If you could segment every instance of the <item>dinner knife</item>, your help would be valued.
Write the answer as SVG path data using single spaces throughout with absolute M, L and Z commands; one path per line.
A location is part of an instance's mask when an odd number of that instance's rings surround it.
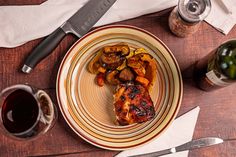
M 214 145 L 222 143 L 224 140 L 220 138 L 214 137 L 208 137 L 206 138 L 202 138 L 194 140 L 191 141 L 173 148 L 163 150 L 151 153 L 144 154 L 132 156 L 129 157 L 156 157 L 174 153 L 188 150 L 200 148 Z
M 31 53 L 26 59 L 23 66 L 21 70 L 25 73 L 30 73 L 35 66 L 42 60 L 50 54 L 52 53 L 52 52 L 60 42 L 66 35 L 66 34 L 71 33 L 75 35 L 79 38 L 80 38 L 88 32 L 94 25 L 109 9 L 116 1 L 117 0 L 90 0 L 80 9 L 71 17 L 63 24 L 42 41 Z

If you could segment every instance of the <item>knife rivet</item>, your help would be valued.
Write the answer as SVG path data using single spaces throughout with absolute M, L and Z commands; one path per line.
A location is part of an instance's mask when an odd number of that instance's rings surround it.
M 171 148 L 170 151 L 172 153 L 176 153 L 176 149 L 175 148 Z

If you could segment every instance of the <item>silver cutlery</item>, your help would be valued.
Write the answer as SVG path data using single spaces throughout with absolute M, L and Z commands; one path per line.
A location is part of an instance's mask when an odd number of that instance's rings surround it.
M 173 154 L 179 152 L 188 150 L 201 148 L 210 146 L 222 143 L 224 142 L 224 140 L 220 138 L 214 137 L 208 137 L 206 138 L 202 138 L 194 140 L 191 141 L 183 144 L 176 147 L 171 148 L 159 151 L 158 151 L 151 153 L 144 154 L 132 156 L 129 157 L 156 157 L 165 155 L 169 154 Z

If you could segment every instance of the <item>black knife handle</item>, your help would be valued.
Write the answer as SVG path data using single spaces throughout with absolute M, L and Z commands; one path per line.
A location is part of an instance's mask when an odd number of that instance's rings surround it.
M 64 37 L 65 37 L 66 33 L 60 28 L 58 28 L 39 44 L 31 53 L 27 58 L 25 62 L 23 68 L 22 66 L 22 71 L 25 73 L 30 73 L 33 68 L 42 60 L 46 57 L 53 52 L 53 51 Z

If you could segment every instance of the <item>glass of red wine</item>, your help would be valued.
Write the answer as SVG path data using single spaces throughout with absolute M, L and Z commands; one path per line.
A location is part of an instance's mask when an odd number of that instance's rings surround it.
M 34 88 L 32 86 L 23 84 L 18 84 L 6 88 L 1 91 L 0 96 L 0 127 L 6 135 L 18 140 L 33 139 L 47 132 L 54 124 L 57 118 L 57 110 L 55 106 L 49 96 L 45 91 Z

